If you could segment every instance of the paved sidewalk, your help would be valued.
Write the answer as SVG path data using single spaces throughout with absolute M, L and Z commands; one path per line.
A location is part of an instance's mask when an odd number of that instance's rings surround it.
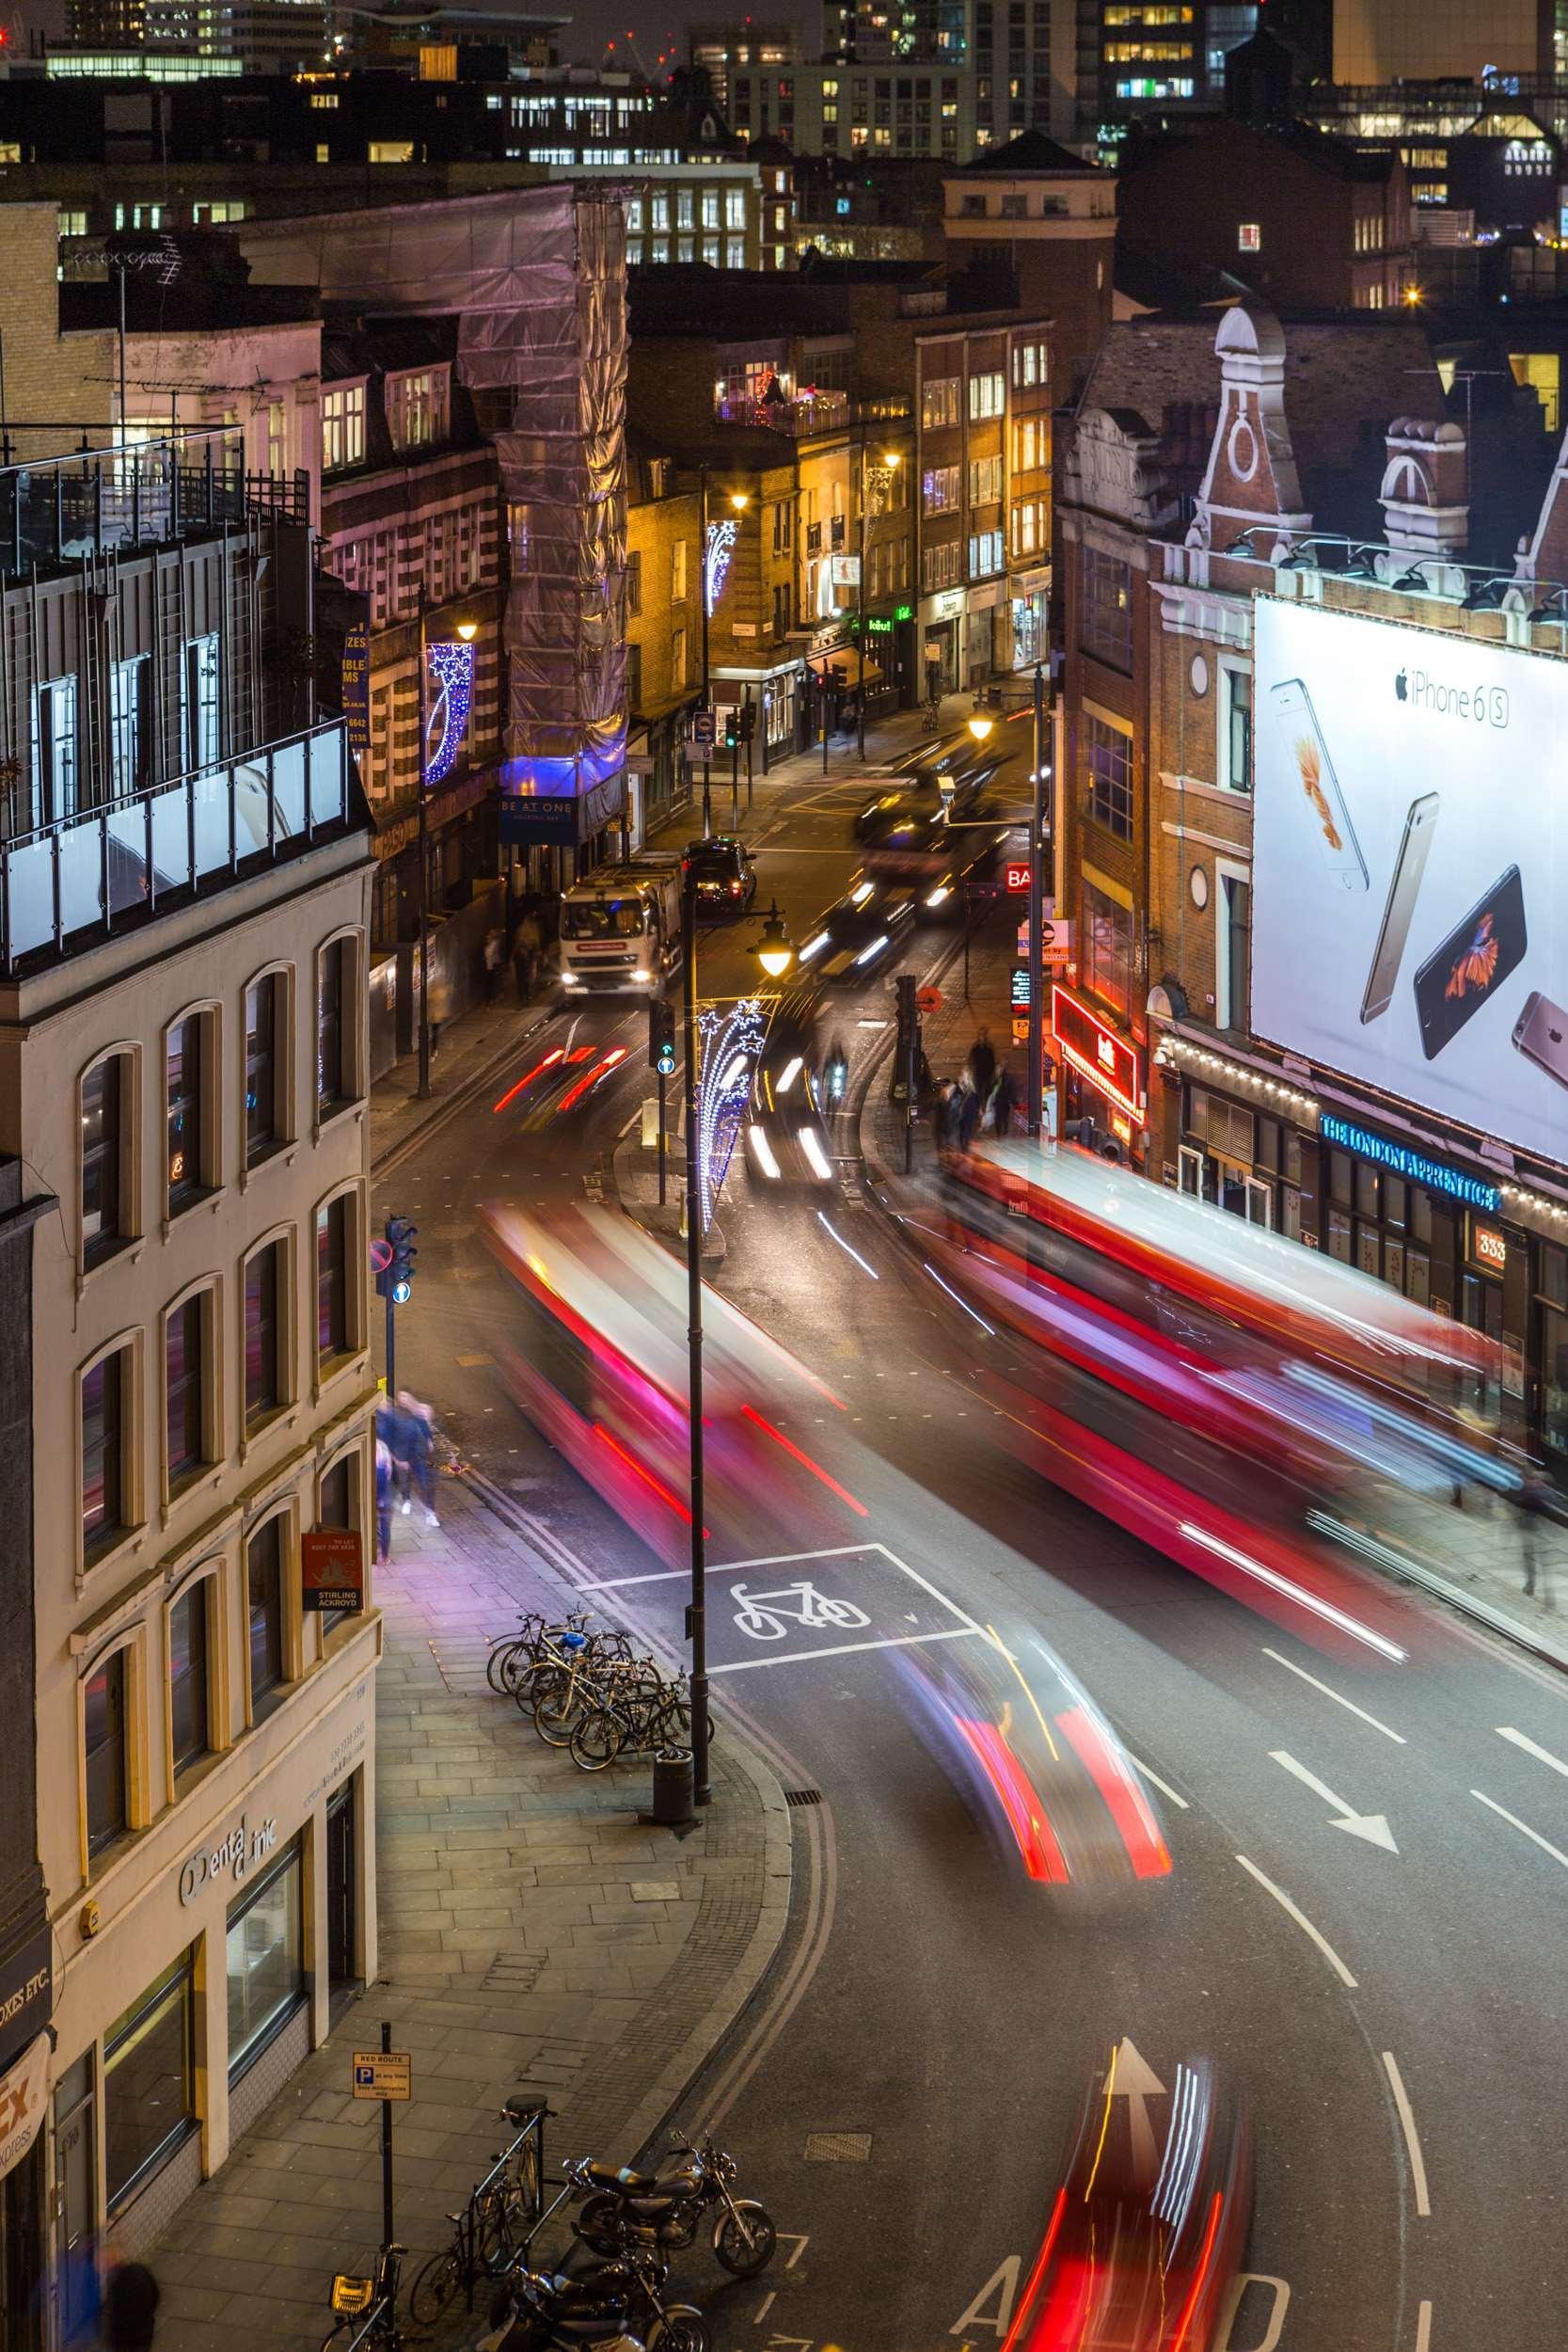
M 784 1933 L 790 1884 L 789 1817 L 774 1776 L 721 1722 L 713 1753 L 714 1804 L 689 1836 L 641 1825 L 652 1776 L 647 1758 L 592 1776 L 548 1747 L 483 1678 L 488 1638 L 533 1604 L 558 1614 L 573 1589 L 534 1544 L 460 1481 L 441 1481 L 439 1531 L 396 1518 L 391 1566 L 376 1575 L 388 1638 L 377 1688 L 377 1856 L 381 1944 L 377 1979 L 278 2095 L 217 2175 L 204 2184 L 150 2256 L 164 2286 L 158 2352 L 314 2352 L 329 2323 L 326 2297 L 335 2268 L 368 2269 L 380 2233 L 379 2106 L 349 2096 L 349 2054 L 391 2022 L 393 2047 L 412 2051 L 414 2100 L 395 2112 L 397 2232 L 412 2251 L 405 2276 L 451 2233 L 447 2221 L 503 2141 L 500 2101 L 518 2087 L 546 2092 L 562 2120 L 547 2125 L 546 2162 L 589 2151 L 627 2162 L 661 2122 L 762 1979 Z M 472 2328 L 459 2302 L 435 2341 L 464 2342 Z
M 1369 1565 L 1418 1584 L 1489 1627 L 1568 1668 L 1568 1529 L 1548 1520 L 1536 1522 L 1537 1570 L 1534 1596 L 1526 1593 L 1528 1537 L 1515 1506 L 1504 1497 L 1471 1486 L 1457 1509 L 1444 1496 L 1424 1497 L 1385 1487 L 1372 1489 L 1364 1516 L 1364 1533 L 1387 1552 Z M 971 942 L 969 997 L 964 996 L 962 958 L 952 961 L 942 978 L 942 1005 L 923 1022 L 925 1051 L 936 1079 L 958 1072 L 981 1026 L 987 1027 L 1000 1065 L 1009 1061 L 1022 1095 L 1024 1052 L 1011 1044 L 1009 993 L 1017 918 L 1017 901 L 982 925 Z M 904 1178 L 904 1105 L 890 1103 L 886 1063 L 878 1072 L 861 1110 L 861 1142 L 873 1180 L 894 1205 L 929 1215 L 934 1201 L 935 1154 L 929 1120 L 916 1123 L 913 1176 Z

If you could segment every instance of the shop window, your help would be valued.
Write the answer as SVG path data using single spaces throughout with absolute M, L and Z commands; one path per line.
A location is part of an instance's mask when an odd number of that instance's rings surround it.
M 287 1667 L 284 1616 L 284 1516 L 276 1514 L 252 1534 L 246 1549 L 246 1596 L 251 1709 L 253 1721 L 263 1711 L 262 1705 L 284 1684 Z
M 188 1950 L 167 1969 L 109 2026 L 104 2041 L 104 2185 L 108 2210 L 113 2216 L 196 2129 L 194 2041 L 194 1954 Z
M 89 1856 L 96 1855 L 125 1833 L 129 1826 L 126 1694 L 128 1672 L 128 1651 L 122 1647 L 113 1652 L 87 1679 L 84 1695 L 84 1733 L 86 1770 L 87 1849 Z
M 124 1053 L 106 1055 L 82 1080 L 80 1110 L 81 1157 L 81 1218 L 84 1263 L 90 1267 L 113 1253 L 129 1231 L 126 1172 L 133 1118 L 133 1057 Z
M 173 1605 L 168 1613 L 169 1711 L 173 1769 L 177 1776 L 210 1751 L 208 1657 L 209 1651 L 209 1607 L 214 1580 L 204 1576 Z
M 301 1847 L 297 1838 L 261 1881 L 230 1908 L 227 1924 L 227 1962 L 230 2081 L 236 2082 L 297 2010 L 305 1994 L 302 1866 Z

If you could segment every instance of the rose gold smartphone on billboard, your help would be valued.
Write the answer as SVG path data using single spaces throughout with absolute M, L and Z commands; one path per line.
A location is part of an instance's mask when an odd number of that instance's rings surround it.
M 1364 1025 L 1382 1016 L 1391 1001 L 1440 808 L 1440 795 L 1432 792 L 1414 801 L 1407 815 L 1361 1008 L 1360 1020 Z
M 1365 891 L 1369 885 L 1366 866 L 1305 681 L 1297 678 L 1278 682 L 1271 691 L 1276 724 L 1312 815 L 1325 865 L 1345 889 Z
M 1539 991 L 1535 991 L 1528 998 L 1512 1034 L 1515 1048 L 1559 1084 L 1568 1089 L 1568 1013 Z

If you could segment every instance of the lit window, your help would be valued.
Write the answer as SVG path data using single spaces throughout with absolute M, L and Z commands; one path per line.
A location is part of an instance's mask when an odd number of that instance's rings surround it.
M 1260 223 L 1239 223 L 1238 231 L 1238 251 L 1257 254 L 1260 249 Z
M 448 437 L 450 405 L 450 374 L 444 366 L 388 376 L 386 394 L 388 422 L 394 447 L 401 452 L 441 442 Z
M 365 451 L 365 389 L 363 383 L 335 387 L 322 393 L 323 472 L 341 470 L 363 462 Z
M 414 143 L 410 141 L 372 141 L 369 143 L 367 160 L 371 165 L 403 165 L 414 161 Z

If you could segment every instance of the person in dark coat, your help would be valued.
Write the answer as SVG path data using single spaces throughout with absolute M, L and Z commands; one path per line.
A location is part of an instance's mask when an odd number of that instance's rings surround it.
M 144 2264 L 121 2263 L 111 2269 L 104 2285 L 100 2320 L 101 2337 L 106 2352 L 151 2352 L 161 2291 L 153 2274 Z
M 389 1559 L 389 1544 L 394 1482 L 394 1467 L 391 1454 L 385 1440 L 378 1436 L 375 1450 L 376 1533 L 375 1565 L 387 1565 Z
M 968 1063 L 970 1081 L 979 1103 L 983 1106 L 989 1099 L 996 1075 L 996 1057 L 990 1041 L 989 1030 L 982 1026 L 971 1049 Z
M 1019 1093 L 1010 1067 L 1004 1065 L 998 1075 L 990 1099 L 990 1114 L 992 1130 L 998 1137 L 1006 1137 L 1010 1133 Z

